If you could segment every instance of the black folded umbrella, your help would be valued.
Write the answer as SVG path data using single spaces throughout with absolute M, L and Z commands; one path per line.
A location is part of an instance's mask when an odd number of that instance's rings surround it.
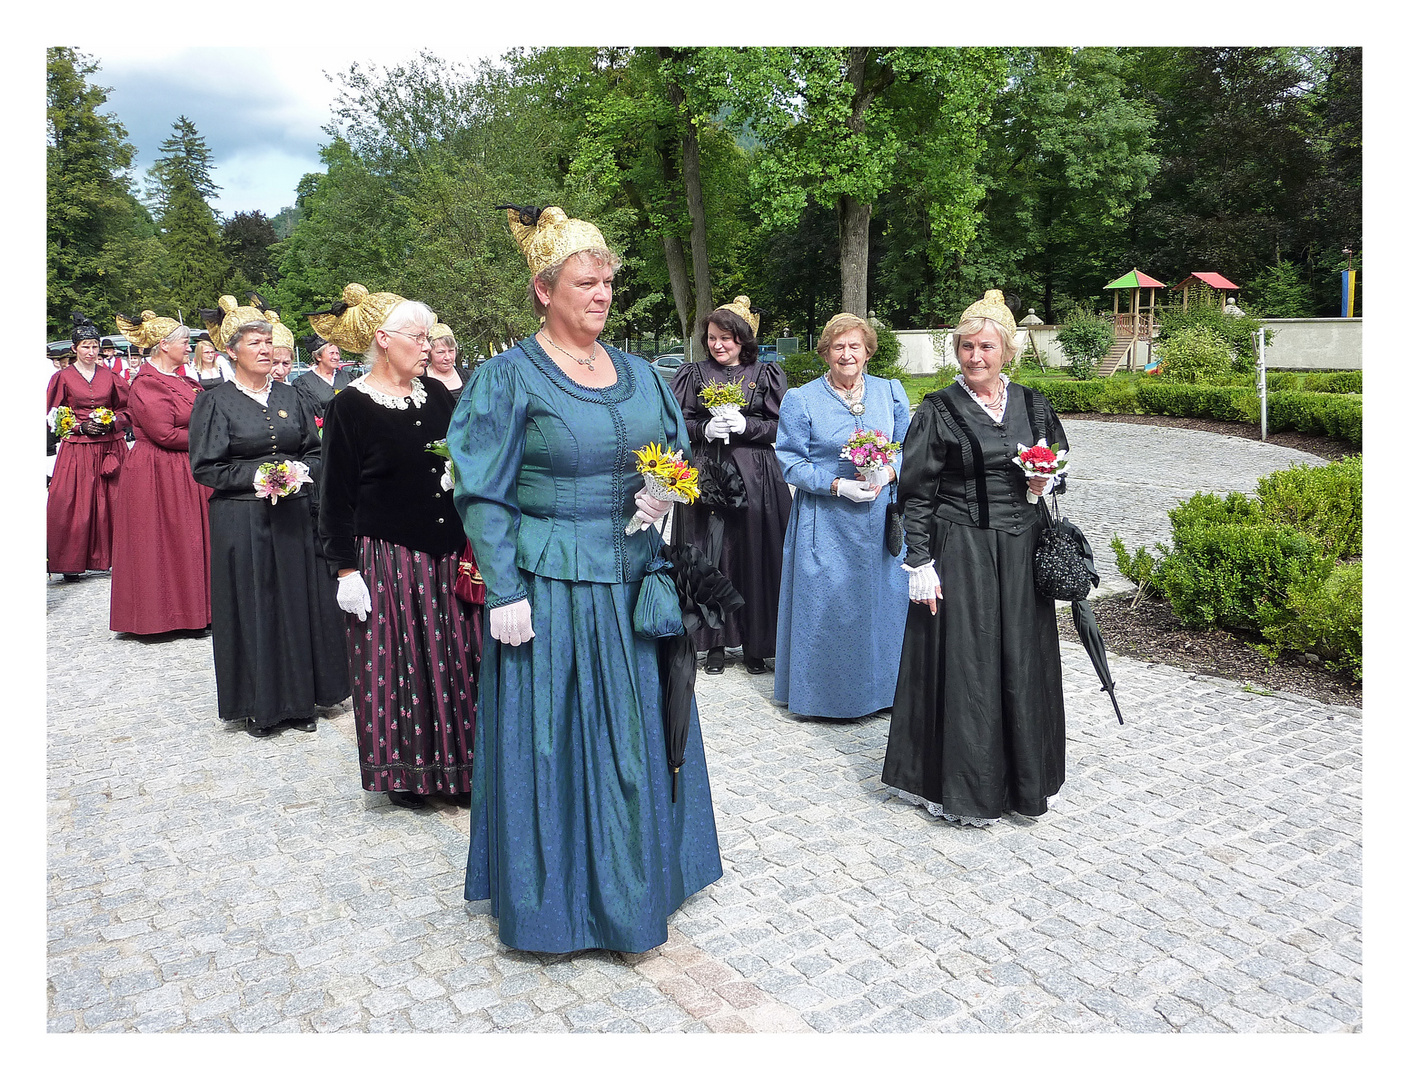
M 714 456 L 702 451 L 692 462 L 698 472 L 699 503 L 710 510 L 704 540 L 703 554 L 708 561 L 717 566 L 722 556 L 724 525 L 723 514 L 744 508 L 747 503 L 747 494 L 741 474 L 730 456 L 725 456 L 722 447 L 718 447 Z
M 1082 599 L 1071 603 L 1071 612 L 1075 628 L 1091 660 L 1101 682 L 1102 687 L 1110 696 L 1119 723 L 1123 725 L 1123 721 L 1113 688 L 1115 683 L 1111 674 L 1102 636 L 1088 600 Z
M 664 720 L 669 765 L 672 771 L 672 802 L 676 801 L 679 769 L 684 760 L 696 679 L 696 659 L 692 634 L 703 624 L 715 629 L 722 627 L 725 615 L 744 605 L 744 599 L 724 574 L 694 544 L 685 543 L 678 545 L 662 545 L 660 555 L 670 560 L 680 602 L 685 634 L 658 639 L 658 652 L 664 700 Z

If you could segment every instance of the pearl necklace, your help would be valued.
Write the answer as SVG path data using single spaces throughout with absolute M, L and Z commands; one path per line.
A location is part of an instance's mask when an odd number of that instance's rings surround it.
M 597 342 L 594 338 L 591 352 L 586 359 L 578 357 L 553 341 L 545 328 L 543 334 L 548 343 L 580 365 L 584 366 L 590 371 L 595 371 L 594 364 L 597 352 Z
M 865 390 L 864 375 L 852 390 L 844 390 L 831 381 L 830 373 L 823 377 L 827 384 L 846 404 L 853 415 L 860 416 L 865 413 L 864 398 Z

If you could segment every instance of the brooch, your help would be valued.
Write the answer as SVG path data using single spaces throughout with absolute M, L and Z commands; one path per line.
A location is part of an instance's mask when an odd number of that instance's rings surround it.
M 754 390 L 757 386 L 757 382 L 750 382 L 749 384 L 749 388 Z
M 288 412 L 282 409 L 278 411 L 278 416 L 281 418 L 288 418 Z

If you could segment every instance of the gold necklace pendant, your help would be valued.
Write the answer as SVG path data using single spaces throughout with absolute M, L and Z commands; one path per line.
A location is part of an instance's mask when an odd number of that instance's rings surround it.
M 591 352 L 587 358 L 579 358 L 555 342 L 545 329 L 544 334 L 546 340 L 556 349 L 566 355 L 580 365 L 585 367 L 591 372 L 595 372 L 594 363 L 598 344 L 594 340 Z

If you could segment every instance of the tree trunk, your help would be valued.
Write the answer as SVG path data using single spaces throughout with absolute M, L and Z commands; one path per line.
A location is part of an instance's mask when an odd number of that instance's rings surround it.
M 687 120 L 682 141 L 682 160 L 688 207 L 692 224 L 690 235 L 696 304 L 692 338 L 699 338 L 704 332 L 708 317 L 714 309 L 710 277 L 702 187 L 701 183 L 698 133 L 694 123 Z
M 844 194 L 838 202 L 839 222 L 841 296 L 842 309 L 864 319 L 867 315 L 867 277 L 871 204 L 859 202 Z
M 693 301 L 683 248 L 680 238 L 667 234 L 661 237 L 673 297 L 679 320 L 682 340 L 688 342 L 691 336 L 689 325 L 690 311 Z

